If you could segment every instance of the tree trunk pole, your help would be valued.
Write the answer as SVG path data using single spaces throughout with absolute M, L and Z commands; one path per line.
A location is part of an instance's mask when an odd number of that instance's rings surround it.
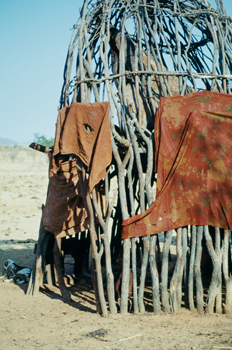
M 101 268 L 101 261 L 100 253 L 98 253 L 97 245 L 96 243 L 97 239 L 97 235 L 95 230 L 95 226 L 93 210 L 89 194 L 87 193 L 86 186 L 85 171 L 83 167 L 79 168 L 80 167 L 76 167 L 79 173 L 79 177 L 81 186 L 82 195 L 85 205 L 90 221 L 90 228 L 89 226 L 90 234 L 91 248 L 93 256 L 95 261 L 96 273 L 96 278 L 98 290 L 98 294 L 96 295 L 95 293 L 95 298 L 99 297 L 99 299 L 103 316 L 107 316 L 108 312 L 107 311 L 106 301 L 105 301 L 103 284 Z M 97 299 L 96 304 L 98 304 L 98 300 Z M 99 308 L 97 308 L 98 312 Z
M 66 300 L 71 300 L 71 295 L 69 291 L 67 289 L 65 285 L 63 273 L 62 269 L 61 258 L 61 238 L 55 238 L 55 240 L 53 250 L 55 267 L 57 272 L 59 286 L 61 293 L 61 294 L 65 301 Z
M 106 260 L 106 264 L 107 284 L 107 292 L 109 304 L 110 311 L 112 314 L 116 314 L 117 312 L 117 310 L 115 302 L 115 294 L 114 277 L 112 272 L 111 255 L 109 240 L 107 231 L 104 234 L 104 240 Z
M 184 228 L 183 233 L 182 239 L 183 243 L 183 258 L 184 272 L 183 276 L 184 282 L 184 304 L 185 308 L 189 308 L 188 297 L 188 284 L 189 266 L 189 249 L 188 244 L 189 226 L 188 228 Z
M 196 226 L 192 226 L 191 241 L 190 258 L 189 269 L 188 288 L 188 295 L 189 307 L 192 312 L 194 311 L 194 280 L 193 276 L 194 272 L 195 256 L 196 248 Z
M 132 238 L 132 267 L 133 285 L 133 297 L 134 313 L 137 314 L 138 314 L 139 310 L 138 309 L 138 300 L 137 283 L 137 276 L 136 259 L 136 245 L 135 238 Z
M 177 312 L 179 308 L 179 300 L 180 298 L 178 294 L 178 279 L 180 272 L 181 274 L 182 253 L 182 247 L 181 243 L 182 237 L 182 228 L 178 228 L 177 231 L 176 247 L 177 249 L 177 258 L 173 275 L 170 284 L 170 295 L 171 311 L 173 312 Z
M 168 231 L 167 231 L 165 235 L 165 240 L 163 248 L 162 266 L 161 273 L 161 296 L 162 302 L 164 309 L 165 313 L 169 313 L 170 311 L 170 306 L 168 296 L 168 290 L 167 292 L 168 284 L 168 263 L 169 251 L 171 243 L 172 237 L 172 230 Z
M 120 311 L 122 315 L 123 315 L 127 314 L 128 306 L 128 299 L 129 285 L 129 281 L 130 275 L 129 277 L 130 269 L 130 250 L 131 244 L 130 239 L 124 239 L 123 244 L 123 268 L 122 277 L 121 296 L 121 300 Z
M 126 198 L 125 183 L 125 168 L 128 162 L 131 155 L 131 149 L 128 150 L 122 162 L 120 157 L 115 143 L 112 137 L 112 146 L 113 154 L 117 163 L 118 167 L 118 180 L 119 196 L 121 208 L 122 216 L 123 221 L 129 217 Z M 130 279 L 130 245 L 131 247 L 130 239 L 124 239 L 123 244 L 123 265 L 122 276 L 121 297 L 121 301 L 120 310 L 121 314 L 125 315 L 127 313 L 128 305 L 129 277 Z
M 150 238 L 150 242 L 149 259 L 150 267 L 152 282 L 152 290 L 153 306 L 153 310 L 155 314 L 159 314 L 161 311 L 160 303 L 159 286 L 159 277 L 157 268 L 156 257 L 156 249 L 157 235 L 152 235 Z
M 220 259 L 219 278 L 219 291 L 216 296 L 216 313 L 221 314 L 222 314 L 222 264 L 223 246 L 221 249 L 221 239 L 220 230 L 219 228 L 215 228 L 215 251 L 217 255 Z
M 36 255 L 35 258 L 31 275 L 26 295 L 32 295 L 37 296 L 39 291 L 40 286 L 42 285 L 43 279 L 42 259 L 42 245 L 45 237 L 45 233 L 44 229 L 40 226 L 38 242 L 37 243 Z
M 226 313 L 232 313 L 232 275 L 230 272 L 229 267 L 229 263 L 228 254 L 231 254 L 230 250 L 229 241 L 229 230 L 224 230 L 224 234 L 223 251 L 223 275 L 225 280 L 226 288 L 226 301 L 224 307 L 225 314 Z
M 91 251 L 91 272 L 92 282 L 95 294 L 96 304 L 97 313 L 101 314 L 102 312 L 100 300 L 98 289 L 97 280 L 96 265 L 94 257 L 92 250 Z
M 86 197 L 87 206 L 88 210 L 88 216 L 89 214 L 91 224 L 90 225 L 90 232 L 91 248 L 93 252 L 96 268 L 96 275 L 97 279 L 98 293 L 103 316 L 107 316 L 108 312 L 107 311 L 106 300 L 105 302 L 103 283 L 102 277 L 100 255 L 97 251 L 97 246 L 96 242 L 97 240 L 95 228 L 94 223 L 93 213 L 91 209 L 91 202 L 88 194 Z
M 112 270 L 111 255 L 110 245 L 109 232 L 109 218 L 111 211 L 111 205 L 110 205 L 108 196 L 109 194 L 108 178 L 108 174 L 106 174 L 105 181 L 105 185 L 106 197 L 108 200 L 106 200 L 106 208 L 107 208 L 105 216 L 105 222 L 104 220 L 98 206 L 97 200 L 96 191 L 94 188 L 92 191 L 92 201 L 97 217 L 98 215 L 99 223 L 103 229 L 103 233 L 101 236 L 104 242 L 105 252 L 106 273 L 107 279 L 107 292 L 110 311 L 112 314 L 116 314 L 117 310 L 115 302 L 115 291 L 114 278 Z
M 199 314 L 202 314 L 203 312 L 203 288 L 201 274 L 201 269 L 200 264 L 201 266 L 202 248 L 202 247 L 203 227 L 204 226 L 198 226 L 197 228 L 196 247 L 195 266 L 195 271 L 196 289 L 197 309 Z
M 53 233 L 47 232 L 46 232 L 43 245 L 42 248 L 42 263 L 44 267 L 45 265 L 45 271 L 47 284 L 51 285 L 55 285 L 55 276 L 54 261 L 54 257 L 51 253 L 50 250 L 51 244 L 52 242 L 54 247 L 54 242 L 55 238 Z
M 147 268 L 148 262 L 149 244 L 148 237 L 143 237 L 143 243 L 144 249 L 143 254 L 143 258 L 141 270 L 141 276 L 139 290 L 139 294 L 138 298 L 139 308 L 140 313 L 145 313 L 145 308 L 143 299 L 144 295 L 144 291 L 146 275 Z
M 181 263 L 180 270 L 178 274 L 177 287 L 177 300 L 179 309 L 180 309 L 182 300 L 182 284 L 184 275 L 184 271 L 186 267 L 186 263 L 187 245 L 187 230 L 185 226 L 183 229 L 182 227 L 181 238 L 182 243 L 181 246 Z
M 220 243 L 220 233 L 219 229 L 216 229 L 216 235 L 215 233 L 216 241 L 216 247 L 218 251 L 218 255 L 214 249 L 212 239 L 209 233 L 209 229 L 208 226 L 204 226 L 204 232 L 206 241 L 206 245 L 210 256 L 213 263 L 213 269 L 211 281 L 209 288 L 208 293 L 206 308 L 206 313 L 212 313 L 214 312 L 214 308 L 215 300 L 217 295 L 220 291 L 221 281 L 221 264 Z

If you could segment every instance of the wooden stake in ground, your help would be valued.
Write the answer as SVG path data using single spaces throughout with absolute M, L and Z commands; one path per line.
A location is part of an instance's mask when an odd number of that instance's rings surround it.
M 195 261 L 196 243 L 196 226 L 192 226 L 191 239 L 190 257 L 189 266 L 188 286 L 188 295 L 189 307 L 191 311 L 194 311 L 195 306 L 194 305 L 194 269 Z
M 161 271 L 161 296 L 162 302 L 164 309 L 165 313 L 169 313 L 170 311 L 170 306 L 168 296 L 168 264 L 169 252 L 172 239 L 172 231 L 170 230 L 165 233 L 165 240 L 163 248 L 162 268 Z
M 224 230 L 224 234 L 223 251 L 223 275 L 225 280 L 226 286 L 226 301 L 224 307 L 225 312 L 228 313 L 232 313 L 232 274 L 230 271 L 229 266 L 229 262 L 228 255 L 231 254 L 230 250 L 229 237 L 229 230 Z
M 95 298 L 99 297 L 99 301 L 96 299 L 96 304 L 101 306 L 101 313 L 105 316 L 108 314 L 104 292 L 102 276 L 101 265 L 101 257 L 103 252 L 99 251 L 98 253 L 97 240 L 97 236 L 95 228 L 95 223 L 92 204 L 91 203 L 90 196 L 87 192 L 86 180 L 84 167 L 80 164 L 77 168 L 79 175 L 83 200 L 84 200 L 86 209 L 87 210 L 90 222 L 90 228 L 89 226 L 90 233 L 91 249 L 95 263 L 96 271 L 96 279 L 97 283 L 98 293 L 95 293 Z M 94 275 L 92 279 L 95 279 Z M 99 311 L 99 309 L 96 310 Z
M 199 314 L 202 314 L 203 312 L 203 287 L 201 275 L 201 265 L 202 247 L 203 227 L 204 226 L 197 226 L 196 241 L 196 246 L 195 265 L 195 275 L 196 287 L 196 291 L 197 309 Z
M 178 228 L 180 229 L 177 229 L 177 238 L 176 242 L 177 250 L 177 258 L 173 275 L 170 284 L 170 300 L 172 312 L 175 312 L 179 310 L 180 306 L 180 302 L 181 296 L 179 295 L 180 291 L 178 287 L 178 282 L 179 274 L 181 274 L 181 266 L 183 257 L 182 250 L 182 228 Z
M 155 314 L 159 314 L 161 311 L 160 303 L 159 286 L 159 277 L 157 268 L 156 257 L 156 249 L 157 235 L 154 235 L 150 237 L 150 244 L 149 259 L 150 267 L 152 282 L 152 290 L 153 306 L 153 310 Z
M 62 296 L 64 300 L 71 300 L 71 295 L 69 291 L 68 291 L 64 281 L 64 277 L 62 269 L 61 258 L 61 238 L 56 238 L 55 241 L 53 249 L 54 259 L 55 266 L 57 274 L 59 286 L 61 293 Z
M 211 281 L 208 292 L 208 295 L 206 303 L 206 313 L 213 313 L 214 309 L 215 300 L 217 296 L 220 292 L 221 295 L 221 269 L 222 251 L 220 248 L 220 230 L 219 228 L 215 228 L 215 248 L 214 250 L 212 238 L 209 233 L 209 229 L 208 226 L 204 226 L 204 233 L 206 241 L 206 245 L 213 264 L 213 271 Z M 222 311 L 221 298 L 217 298 L 216 309 L 218 313 L 222 313 Z

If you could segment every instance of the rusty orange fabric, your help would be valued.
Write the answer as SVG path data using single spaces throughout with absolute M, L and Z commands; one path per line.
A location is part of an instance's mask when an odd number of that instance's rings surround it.
M 79 158 L 90 170 L 87 186 L 89 193 L 96 185 L 96 190 L 102 212 L 104 213 L 104 189 L 100 188 L 99 181 L 104 178 L 107 166 L 111 164 L 112 151 L 111 144 L 111 137 L 109 115 L 109 102 L 98 103 L 87 104 L 81 103 L 74 103 L 70 106 L 66 107 L 59 111 L 57 123 L 55 143 L 53 153 L 50 153 L 49 178 L 49 184 L 50 190 L 43 213 L 41 222 L 41 226 L 46 230 L 53 233 L 57 237 L 62 237 L 84 231 L 89 227 L 89 220 L 81 193 L 79 178 L 76 166 Z M 69 160 L 70 153 L 74 158 Z
M 84 164 L 90 169 L 88 188 L 88 192 L 91 192 L 93 188 L 105 175 L 106 168 L 111 164 L 112 156 L 111 136 L 109 114 L 109 102 L 83 103 L 74 102 L 70 105 L 60 110 L 59 112 L 56 129 L 56 134 L 53 155 L 55 156 L 59 154 L 63 155 L 74 154 L 79 157 Z
M 49 155 L 50 160 L 49 171 L 49 187 L 50 189 L 47 198 L 41 221 L 41 225 L 45 230 L 53 233 L 58 238 L 79 233 L 89 228 L 89 221 L 82 196 L 81 195 L 81 191 L 78 174 L 76 166 L 77 159 L 76 158 L 70 161 L 65 159 L 66 156 L 60 156 L 55 160 L 51 153 Z
M 150 235 L 188 225 L 209 225 L 222 228 L 232 228 L 232 95 L 213 92 L 205 91 L 186 95 L 182 97 L 161 97 L 155 123 L 155 157 L 157 176 L 157 199 L 145 212 L 122 222 L 122 239 L 140 236 Z

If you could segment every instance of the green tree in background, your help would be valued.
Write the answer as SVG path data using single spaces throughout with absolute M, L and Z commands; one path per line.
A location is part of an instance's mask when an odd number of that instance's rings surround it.
M 34 142 L 35 142 L 44 146 L 51 147 L 54 145 L 54 138 L 47 139 L 44 135 L 39 135 L 39 133 L 35 133 L 34 136 Z

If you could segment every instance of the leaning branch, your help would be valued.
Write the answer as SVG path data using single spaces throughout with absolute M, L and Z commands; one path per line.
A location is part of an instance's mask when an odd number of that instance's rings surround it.
M 38 144 L 34 142 L 30 144 L 29 147 L 35 150 L 48 154 L 50 150 L 51 152 L 52 148 L 53 147 L 49 147 Z

